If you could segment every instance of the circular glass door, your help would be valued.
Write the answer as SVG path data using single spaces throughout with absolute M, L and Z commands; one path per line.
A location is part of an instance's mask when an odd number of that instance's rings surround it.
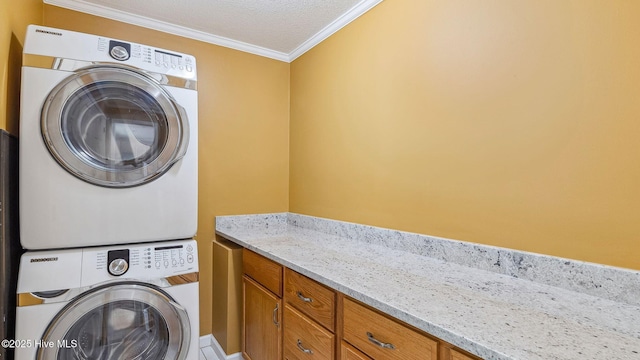
M 73 300 L 52 320 L 44 334 L 42 341 L 53 346 L 40 347 L 35 358 L 39 360 L 141 360 L 147 359 L 184 360 L 187 354 L 190 340 L 190 323 L 185 310 L 174 302 L 169 295 L 159 289 L 146 284 L 130 282 L 100 287 L 90 291 Z
M 49 151 L 62 167 L 78 178 L 96 185 L 111 187 L 129 187 L 143 184 L 153 180 L 164 173 L 185 154 L 188 143 L 188 123 L 184 109 L 164 90 L 156 80 L 146 75 L 127 68 L 108 66 L 82 69 L 63 81 L 51 91 L 43 107 L 41 122 L 42 136 Z

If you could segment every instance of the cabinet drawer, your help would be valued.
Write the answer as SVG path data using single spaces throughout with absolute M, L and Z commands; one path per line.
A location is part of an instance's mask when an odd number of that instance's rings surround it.
M 289 303 L 306 315 L 328 329 L 334 332 L 335 314 L 335 292 L 329 289 L 309 278 L 287 268 L 285 271 L 285 288 L 284 295 L 285 301 Z
M 469 356 L 455 350 L 451 349 L 450 356 L 450 360 L 476 360 L 479 358 Z
M 344 298 L 344 339 L 374 359 L 406 360 L 410 359 L 437 360 L 437 342 L 406 326 L 360 304 L 350 299 Z
M 275 262 L 247 249 L 243 249 L 243 269 L 244 273 L 275 294 L 279 297 L 282 297 L 282 281 L 283 267 Z
M 284 306 L 284 336 L 283 338 L 284 360 L 334 360 L 334 335 L 287 304 Z
M 344 341 L 342 341 L 341 344 L 341 360 L 371 360 L 371 358 L 362 353 L 358 350 Z

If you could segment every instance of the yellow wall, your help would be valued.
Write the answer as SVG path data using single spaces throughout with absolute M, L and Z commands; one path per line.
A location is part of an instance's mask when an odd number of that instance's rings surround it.
M 290 211 L 639 269 L 637 236 L 640 224 L 635 218 L 640 212 L 640 155 L 637 138 L 640 133 L 640 23 L 640 2 L 631 1 L 534 1 L 489 0 L 480 2 L 453 0 L 439 1 L 387 0 L 292 63 L 288 64 L 188 39 L 45 5 L 38 0 L 20 1 L 0 0 L 0 68 L 1 72 L 0 127 L 16 129 L 17 99 L 19 60 L 26 24 L 32 23 L 109 36 L 193 54 L 198 60 L 200 114 L 199 240 L 201 272 L 201 334 L 222 332 L 212 322 L 212 312 L 227 310 L 212 300 L 214 215 Z M 239 351 L 235 340 L 228 340 L 227 354 Z
M 640 1 L 466 0 L 389 0 L 381 4 L 292 63 L 291 74 L 290 211 L 619 266 L 640 269 L 640 220 L 640 16 Z
M 42 20 L 43 6 L 41 0 L 23 0 L 19 1 L 5 0 L 0 0 L 0 128 L 17 136 L 19 124 L 19 101 L 22 48 L 27 25 L 32 24 L 40 24 Z
M 214 219 L 215 215 L 288 211 L 288 170 L 289 64 L 209 44 L 56 7 L 44 5 L 44 25 L 53 27 L 107 36 L 164 48 L 194 55 L 198 65 L 199 117 L 199 203 L 198 239 L 200 258 L 200 274 L 201 334 L 212 334 L 212 310 L 226 312 L 226 308 L 217 309 L 212 302 L 212 242 L 214 238 Z M 240 350 L 233 347 L 224 350 L 231 354 Z

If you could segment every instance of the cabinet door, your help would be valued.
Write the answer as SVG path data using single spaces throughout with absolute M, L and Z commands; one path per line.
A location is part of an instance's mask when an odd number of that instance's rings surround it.
M 341 344 L 341 356 L 340 360 L 371 360 L 371 358 L 366 355 L 362 353 L 358 350 L 344 341 L 342 341 Z
M 281 347 L 282 341 L 282 325 L 281 327 L 282 302 L 279 298 L 246 276 L 243 276 L 243 333 L 242 350 L 244 358 L 248 360 L 280 360 L 282 352 Z

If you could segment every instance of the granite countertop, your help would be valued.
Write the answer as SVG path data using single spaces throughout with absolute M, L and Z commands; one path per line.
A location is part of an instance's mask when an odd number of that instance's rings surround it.
M 486 360 L 541 359 L 592 360 L 640 359 L 640 272 L 603 266 L 420 235 L 288 213 L 216 217 L 216 233 L 245 247 L 469 352 Z

